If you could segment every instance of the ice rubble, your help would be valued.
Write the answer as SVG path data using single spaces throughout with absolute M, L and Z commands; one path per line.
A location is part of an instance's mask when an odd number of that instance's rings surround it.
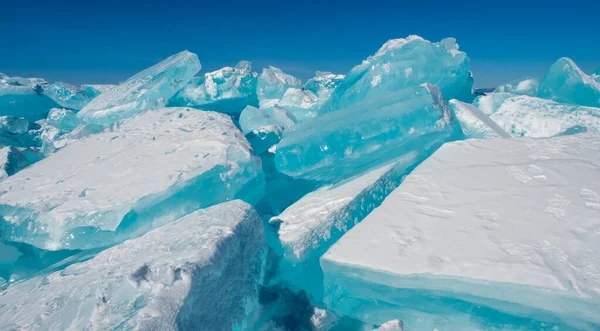
M 564 104 L 544 99 L 522 95 L 515 95 L 504 93 L 493 93 L 479 98 L 474 101 L 481 111 L 488 114 L 491 120 L 512 136 L 539 137 L 548 137 L 556 135 L 575 127 L 581 127 L 591 131 L 600 132 L 600 108 L 580 106 L 569 104 Z M 466 123 L 459 111 L 456 115 L 464 130 L 465 127 L 479 130 L 481 122 Z M 488 137 L 482 134 L 481 138 Z
M 43 89 L 48 83 L 42 79 L 34 78 L 9 77 L 0 73 L 0 116 L 4 116 L 25 117 L 32 121 L 38 120 L 44 117 L 50 109 L 59 105 L 43 93 Z
M 165 108 L 144 113 L 122 122 L 114 129 L 93 135 L 70 144 L 56 153 L 0 183 L 0 213 L 3 217 L 0 221 L 5 240 L 29 243 L 44 249 L 82 249 L 110 245 L 172 221 L 196 209 L 238 197 L 254 203 L 262 197 L 263 177 L 259 160 L 251 154 L 250 146 L 228 116 L 212 112 L 203 112 L 188 108 Z
M 241 61 L 234 67 L 225 67 L 216 71 L 207 73 L 200 77 L 194 78 L 169 101 L 169 106 L 185 106 L 208 110 L 212 110 L 227 113 L 240 113 L 246 105 L 258 106 L 258 100 L 256 94 L 257 74 L 252 71 L 251 63 L 247 61 Z
M 130 78 L 123 83 L 99 95 L 79 111 L 78 117 L 87 123 L 94 124 L 107 125 L 132 116 L 144 110 L 161 108 L 166 105 L 168 100 L 179 90 L 200 70 L 201 66 L 197 56 L 189 51 L 182 51 L 139 73 Z
M 470 101 L 473 82 L 468 65 L 468 58 L 464 52 L 459 51 L 454 39 L 445 39 L 438 43 L 432 43 L 417 36 L 410 36 L 405 38 L 391 40 L 384 44 L 378 52 L 350 71 L 320 110 L 321 114 L 339 110 L 361 101 L 371 98 L 376 98 L 403 88 L 428 83 L 438 86 L 447 100 L 454 98 L 465 101 Z
M 522 95 L 537 96 L 539 88 L 539 80 L 536 78 L 524 78 L 526 79 L 517 80 L 510 83 L 504 84 L 496 88 L 494 92 L 497 93 L 509 93 L 518 95 Z
M 475 106 L 453 99 L 448 102 L 465 138 L 510 138 L 511 136 L 506 132 L 488 116 Z
M 320 259 L 325 276 L 326 303 L 338 313 L 347 314 L 368 322 L 381 323 L 392 318 L 401 318 L 408 329 L 423 330 L 437 327 L 441 330 L 511 329 L 550 329 L 554 325 L 580 329 L 597 329 L 600 325 L 600 249 L 597 233 L 600 225 L 600 182 L 593 180 L 600 169 L 600 136 L 590 133 L 542 140 L 469 140 L 446 144 L 414 170 L 386 200 L 361 223 L 352 229 Z
M 264 236 L 260 218 L 250 205 L 238 200 L 197 211 L 169 224 L 104 251 L 88 261 L 72 265 L 61 271 L 39 276 L 12 286 L 0 298 L 0 319 L 4 327 L 11 329 L 80 329 L 105 330 L 112 329 L 135 330 L 153 329 L 158 330 L 193 329 L 220 330 L 242 328 L 246 326 L 248 314 L 257 301 L 257 286 L 260 278 L 264 247 Z
M 600 83 L 586 74 L 569 58 L 562 58 L 553 64 L 541 81 L 539 89 L 538 96 L 542 98 L 549 99 L 559 102 L 567 103 L 585 106 L 600 107 Z
M 341 178 L 347 178 L 390 160 L 411 153 L 434 149 L 452 135 L 451 114 L 438 88 L 431 85 L 425 84 L 421 86 L 408 88 L 359 103 L 338 111 L 320 115 L 315 118 L 302 122 L 285 131 L 282 140 L 277 146 L 275 161 L 278 170 L 286 175 L 314 180 L 333 180 Z

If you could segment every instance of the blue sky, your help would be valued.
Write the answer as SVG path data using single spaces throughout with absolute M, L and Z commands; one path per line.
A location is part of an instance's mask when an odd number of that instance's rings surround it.
M 584 71 L 589 72 L 600 67 L 600 26 L 598 22 L 600 3 L 592 0 L 546 1 L 513 0 L 488 2 L 476 1 L 377 1 L 252 1 L 205 0 L 191 1 L 172 0 L 136 2 L 106 0 L 102 1 L 12 1 L 3 2 L 0 26 L 0 71 L 9 75 L 32 76 L 75 83 L 116 83 L 176 52 L 187 49 L 199 55 L 204 72 L 235 64 L 242 59 L 252 61 L 256 71 L 270 63 L 304 80 L 313 76 L 316 70 L 344 73 L 373 53 L 387 40 L 417 34 L 434 42 L 449 36 L 457 38 L 460 48 L 468 54 L 477 87 L 491 87 L 510 80 L 527 76 L 541 76 L 554 61 L 563 56 L 571 57 Z

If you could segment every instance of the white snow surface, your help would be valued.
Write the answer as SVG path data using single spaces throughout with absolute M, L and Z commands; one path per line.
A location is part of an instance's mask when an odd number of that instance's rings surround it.
M 344 278 L 363 281 L 365 289 L 371 284 L 383 284 L 394 288 L 419 290 L 469 301 L 512 314 L 523 315 L 537 311 L 550 313 L 535 314 L 534 318 L 557 316 L 578 327 L 584 323 L 600 324 L 600 195 L 600 181 L 596 180 L 600 171 L 600 136 L 592 133 L 537 140 L 531 139 L 466 140 L 446 144 L 414 170 L 390 196 L 361 223 L 348 232 L 320 259 L 326 277 L 337 283 Z M 361 293 L 348 293 L 352 297 Z
M 136 239 L 130 240 L 99 253 L 94 258 L 48 275 L 41 275 L 9 287 L 0 297 L 0 330 L 169 330 L 199 328 L 207 330 L 225 330 L 243 326 L 249 309 L 256 303 L 258 282 L 265 240 L 260 218 L 251 206 L 241 201 L 237 200 L 194 212 L 175 222 L 154 230 Z
M 9 227 L 8 236 L 11 240 L 28 242 L 44 249 L 88 248 L 110 244 L 112 239 L 104 243 L 76 237 L 97 236 L 89 228 L 115 232 L 126 215 L 132 211 L 142 220 L 145 212 L 150 210 L 146 225 L 158 226 L 174 220 L 198 208 L 231 199 L 248 183 L 262 177 L 260 160 L 251 154 L 251 147 L 243 135 L 234 125 L 229 117 L 220 113 L 199 111 L 189 108 L 164 108 L 146 112 L 121 122 L 112 129 L 73 142 L 54 154 L 0 183 L 0 212 Z M 261 191 L 258 184 L 253 191 Z

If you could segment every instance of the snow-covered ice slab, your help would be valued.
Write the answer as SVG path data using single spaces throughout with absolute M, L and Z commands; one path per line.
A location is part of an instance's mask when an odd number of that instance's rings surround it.
M 275 160 L 278 171 L 289 176 L 307 179 L 333 182 L 359 174 L 414 151 L 435 149 L 453 134 L 452 119 L 451 112 L 437 87 L 427 84 L 421 86 L 411 87 L 354 104 L 350 107 L 318 116 L 295 125 L 284 132 L 283 138 L 277 147 Z
M 432 329 L 449 330 L 492 329 L 549 329 L 555 324 L 577 329 L 595 330 L 600 327 L 600 183 L 600 136 L 591 133 L 541 140 L 526 139 L 470 140 L 446 144 L 414 170 L 390 196 L 362 222 L 352 229 L 320 259 L 325 277 L 326 303 L 335 310 L 375 324 L 399 317 L 408 330 Z
M 180 89 L 201 69 L 201 65 L 196 55 L 188 51 L 182 51 L 139 73 L 130 78 L 123 83 L 102 93 L 82 108 L 78 115 L 84 121 L 91 124 L 107 125 L 132 116 L 144 110 L 151 109 L 157 109 L 165 106 L 170 98 Z
M 241 201 L 237 200 L 197 211 L 169 224 L 104 251 L 88 261 L 72 265 L 63 270 L 44 276 L 39 276 L 12 286 L 0 296 L 0 329 L 45 330 L 171 330 L 181 329 L 230 330 L 244 327 L 248 314 L 257 301 L 257 285 L 260 278 L 265 241 L 260 218 L 251 206 Z
M 279 276 L 286 285 L 297 290 L 305 290 L 314 298 L 322 298 L 322 275 L 318 262 L 319 257 L 337 240 L 347 231 L 360 221 L 384 199 L 395 187 L 393 179 L 390 173 L 392 166 L 388 165 L 342 183 L 335 185 L 328 185 L 306 195 L 284 210 L 282 214 L 271 218 L 270 223 L 279 227 L 278 232 L 279 240 L 282 246 L 282 255 L 279 264 Z
M 555 101 L 585 106 L 600 107 L 600 83 L 586 74 L 569 58 L 562 58 L 553 64 L 540 83 L 538 97 L 554 100 Z
M 493 138 L 508 138 L 511 136 L 500 127 L 488 116 L 475 106 L 453 99 L 449 101 L 449 105 L 453 112 L 456 119 L 465 138 L 480 138 L 484 139 Z
M 3 231 L 3 239 L 28 243 L 44 249 L 85 249 L 113 244 L 174 220 L 196 209 L 238 197 L 254 204 L 261 198 L 264 182 L 259 158 L 252 155 L 250 145 L 228 116 L 213 112 L 205 112 L 187 108 L 164 108 L 143 113 L 122 122 L 112 131 L 108 130 L 71 143 L 56 153 L 0 183 L 0 227 Z

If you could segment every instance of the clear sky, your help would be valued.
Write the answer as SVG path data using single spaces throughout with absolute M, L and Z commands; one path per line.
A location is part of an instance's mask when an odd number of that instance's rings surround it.
M 373 53 L 387 40 L 417 34 L 431 41 L 438 41 L 445 37 L 456 37 L 461 49 L 470 57 L 476 87 L 492 87 L 509 80 L 529 76 L 541 76 L 554 61 L 563 56 L 571 57 L 586 73 L 600 67 L 600 0 L 533 1 L 522 0 L 476 1 L 381 1 L 377 0 L 349 1 L 251 1 L 207 0 L 185 1 L 175 0 L 119 1 L 61 0 L 51 1 L 29 0 L 7 0 L 1 5 L 0 34 L 0 71 L 12 76 L 38 77 L 75 83 L 116 83 L 176 52 L 186 49 L 198 54 L 203 66 L 203 72 L 234 65 L 241 59 L 252 61 L 256 72 L 270 63 L 304 80 L 313 76 L 316 70 L 344 73 Z

